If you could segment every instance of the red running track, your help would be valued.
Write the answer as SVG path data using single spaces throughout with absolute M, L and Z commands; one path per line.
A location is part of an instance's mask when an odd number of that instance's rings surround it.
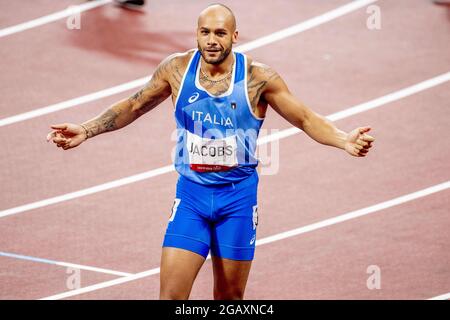
M 417 191 L 449 180 L 450 152 L 446 129 L 449 116 L 450 86 L 448 82 L 404 99 L 337 121 L 338 127 L 348 131 L 358 126 L 371 125 L 377 142 L 367 158 L 353 158 L 336 149 L 322 146 L 301 133 L 281 140 L 279 173 L 261 177 L 259 194 L 260 210 L 259 239 L 320 221 Z M 359 218 L 258 247 L 246 293 L 246 299 L 427 299 L 450 291 L 449 253 L 445 245 L 449 240 L 449 190 L 440 192 Z M 180 0 L 167 5 L 153 0 L 141 15 L 108 5 L 82 14 L 82 30 L 66 30 L 64 20 L 1 38 L 2 74 L 0 90 L 3 97 L 0 119 L 70 99 L 149 75 L 161 59 L 171 53 L 195 46 L 195 23 L 198 12 L 209 2 L 200 0 L 188 5 Z M 327 115 L 390 93 L 450 71 L 448 8 L 421 1 L 381 1 L 382 29 L 370 32 L 365 25 L 368 14 L 361 9 L 313 29 L 249 52 L 256 59 L 274 67 L 285 79 L 292 92 L 317 112 Z M 0 218 L 0 251 L 136 274 L 159 266 L 162 239 L 175 190 L 176 173 L 172 172 L 118 188 Z M 64 152 L 44 142 L 50 124 L 60 122 L 80 122 L 92 117 L 112 103 L 133 92 L 129 91 L 58 112 L 0 127 L 2 145 L 0 211 L 75 191 L 170 164 L 171 134 L 174 127 L 169 101 L 123 130 L 98 137 L 76 149 Z M 237 1 L 224 1 L 236 12 L 242 44 L 342 6 L 347 1 L 309 1 L 285 1 L 275 8 L 269 0 L 256 7 Z M 0 299 L 37 299 L 68 291 L 66 267 L 0 256 Z M 158 297 L 159 279 L 157 275 L 71 297 L 77 299 L 154 299 Z M 1 12 L 17 12 L 14 16 L 2 14 L 1 28 L 63 9 L 62 2 L 36 1 L 32 5 L 4 3 Z M 207 261 L 194 286 L 191 299 L 212 299 L 211 261 Z M 118 278 L 111 274 L 82 270 L 81 287 Z M 366 268 L 371 265 L 379 265 L 382 277 L 381 290 L 368 290 Z M 290 125 L 270 109 L 264 129 L 287 129 Z

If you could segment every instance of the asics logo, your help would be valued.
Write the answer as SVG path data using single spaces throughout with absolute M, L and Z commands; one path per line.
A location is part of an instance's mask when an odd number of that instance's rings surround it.
M 188 100 L 189 103 L 193 103 L 194 102 L 198 99 L 200 94 L 197 92 L 195 92 Z
M 254 235 L 252 239 L 250 241 L 250 245 L 253 245 L 254 241 L 255 243 L 256 235 Z

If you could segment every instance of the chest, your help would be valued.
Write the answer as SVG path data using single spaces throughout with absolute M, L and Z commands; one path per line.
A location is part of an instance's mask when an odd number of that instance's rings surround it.
M 200 86 L 200 89 L 205 91 L 212 97 L 218 97 L 227 93 L 232 85 L 233 77 L 229 74 L 219 81 L 216 81 L 209 79 L 198 72 L 197 79 L 193 77 L 189 83 L 182 82 L 182 77 L 179 71 L 178 76 L 174 75 L 170 82 L 172 90 L 172 100 L 174 107 L 177 102 L 179 94 L 181 94 L 180 90 L 186 89 L 194 95 L 198 88 L 194 85 L 194 78 Z M 262 96 L 263 92 L 263 83 L 255 86 L 253 81 L 246 86 L 243 80 L 240 84 L 240 97 L 249 105 L 254 115 L 260 118 L 264 118 L 267 110 L 267 103 Z M 183 66 L 180 70 L 183 75 L 186 71 L 186 66 Z M 247 72 L 248 74 L 247 78 L 253 80 L 253 76 Z M 232 92 L 236 94 L 235 87 Z

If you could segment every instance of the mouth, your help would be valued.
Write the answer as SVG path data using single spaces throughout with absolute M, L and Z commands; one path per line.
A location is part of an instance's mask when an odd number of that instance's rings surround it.
M 206 49 L 205 51 L 212 54 L 219 52 L 221 51 L 218 49 Z

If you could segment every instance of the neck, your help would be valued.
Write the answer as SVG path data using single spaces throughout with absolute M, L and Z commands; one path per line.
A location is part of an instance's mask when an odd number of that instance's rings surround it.
M 227 58 L 219 64 L 210 64 L 205 62 L 202 56 L 201 59 L 201 67 L 208 77 L 219 77 L 228 73 L 231 71 L 234 61 L 234 54 L 232 50 L 227 57 Z

